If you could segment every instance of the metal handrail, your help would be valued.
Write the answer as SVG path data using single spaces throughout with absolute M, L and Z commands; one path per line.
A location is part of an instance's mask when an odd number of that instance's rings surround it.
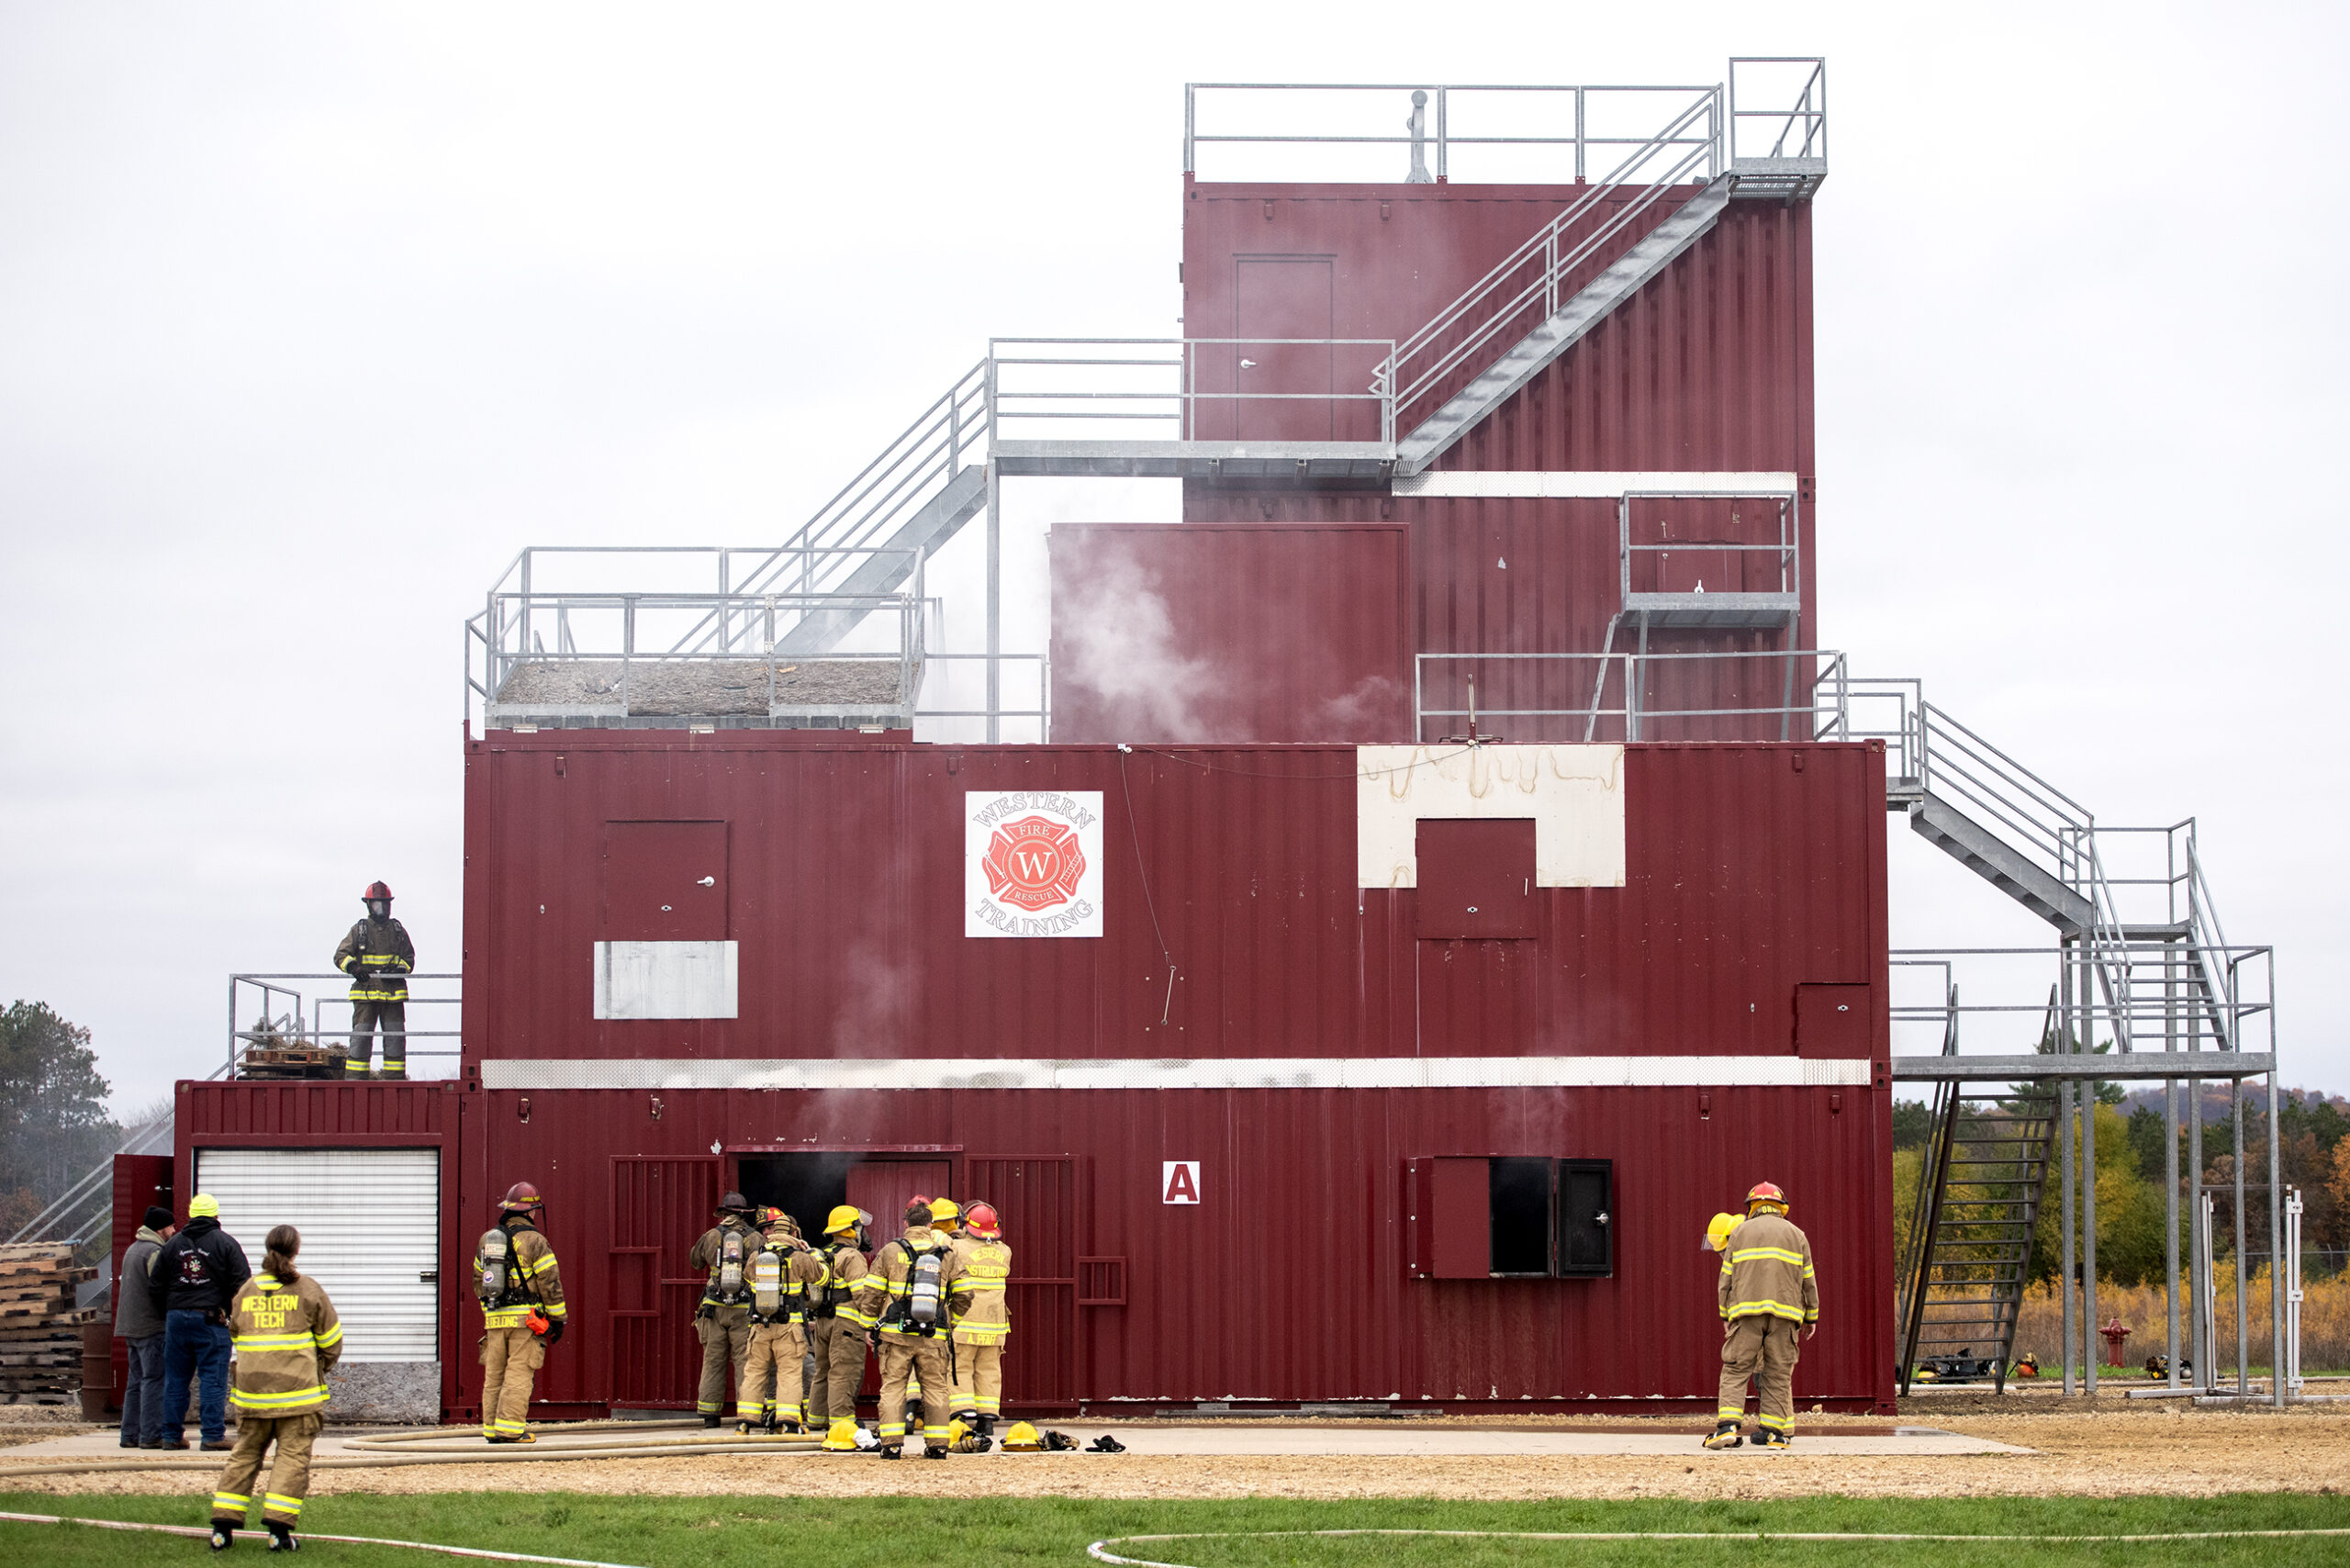
M 1395 403 L 1383 386 L 1392 386 L 1397 343 L 1391 338 L 994 338 L 990 341 L 989 362 L 996 371 L 990 445 L 1009 420 L 1138 420 L 1173 423 L 1175 440 L 1199 440 L 1201 408 L 1211 405 L 1298 402 L 1332 404 L 1367 402 L 1378 404 L 1380 445 L 1392 448 L 1395 438 Z M 1249 348 L 1326 348 L 1333 351 L 1333 376 L 1327 386 L 1302 391 L 1243 391 L 1236 385 L 1229 390 L 1201 390 L 1199 383 L 1207 351 L 1231 349 L 1238 368 L 1247 363 L 1237 351 Z M 1083 387 L 1060 384 L 1034 388 L 1004 385 L 1004 373 L 1037 369 L 1062 371 L 1172 372 L 1174 385 L 1164 387 L 1149 384 L 1155 377 Z M 1339 390 L 1334 355 L 1340 349 L 1381 350 L 1372 388 L 1359 392 Z M 1122 406 L 1139 403 L 1153 406 L 1135 410 Z M 1036 354 L 1036 348 L 1061 352 Z
M 314 1048 L 331 1036 L 347 1036 L 348 1029 L 327 1029 L 320 1010 L 329 1005 L 349 1005 L 349 998 L 320 994 L 309 998 L 279 981 L 321 981 L 348 984 L 352 977 L 340 971 L 313 972 L 233 972 L 229 977 L 227 1059 L 207 1077 L 234 1077 L 253 1047 L 266 1041 L 295 1041 Z M 261 992 L 260 1013 L 252 1027 L 239 1027 L 240 987 Z M 462 1039 L 462 1029 L 403 1028 L 404 1039 Z M 461 1006 L 461 994 L 407 997 L 408 1006 Z M 461 972 L 417 971 L 399 977 L 406 981 L 461 981 Z M 417 1058 L 453 1058 L 462 1056 L 459 1050 L 410 1050 L 406 1055 Z M 272 1013 L 272 996 L 289 998 L 293 1005 L 283 1014 Z
M 1782 126 L 1766 157 L 1774 159 L 1791 157 L 1825 159 L 1827 155 L 1827 108 L 1825 61 L 1818 57 L 1738 57 L 1729 61 L 1730 138 L 1733 166 L 1738 160 L 1737 135 L 1740 120 L 1780 121 Z M 1813 66 L 1795 104 L 1786 109 L 1741 109 L 1737 106 L 1738 74 L 1740 66 L 1803 65 Z M 1786 151 L 1787 140 L 1800 128 L 1802 135 L 1795 152 Z

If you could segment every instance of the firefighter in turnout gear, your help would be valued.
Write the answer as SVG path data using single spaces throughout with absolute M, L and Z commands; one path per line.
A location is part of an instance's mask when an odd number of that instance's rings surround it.
M 294 1265 L 301 1239 L 294 1226 L 279 1224 L 266 1235 L 263 1268 L 240 1286 L 229 1313 L 235 1356 L 234 1383 L 229 1398 L 239 1413 L 239 1436 L 212 1498 L 211 1543 L 215 1551 L 229 1547 L 253 1500 L 252 1490 L 272 1441 L 277 1446 L 262 1501 L 273 1551 L 297 1550 L 293 1533 L 306 1497 L 313 1446 L 329 1396 L 328 1376 L 342 1350 L 343 1332 L 335 1309 L 323 1289 Z
M 845 1204 L 834 1207 L 827 1217 L 823 1244 L 817 1255 L 823 1278 L 808 1290 L 809 1338 L 814 1357 L 814 1372 L 807 1403 L 807 1425 L 827 1424 L 826 1449 L 831 1451 L 855 1451 L 855 1401 L 864 1375 L 871 1322 L 858 1315 L 853 1295 L 868 1270 L 859 1235 L 867 1216 L 857 1208 Z
M 1747 1194 L 1747 1215 L 1721 1246 L 1724 1260 L 1718 1275 L 1718 1305 L 1725 1327 L 1717 1432 L 1705 1442 L 1709 1449 L 1739 1446 L 1748 1379 L 1759 1373 L 1759 1445 L 1773 1448 L 1788 1447 L 1793 1426 L 1792 1374 L 1798 1360 L 1798 1337 L 1817 1333 L 1818 1294 L 1810 1246 L 1804 1233 L 1787 1219 L 1788 1200 L 1778 1186 L 1763 1182 Z
M 957 1250 L 971 1305 L 955 1319 L 952 1334 L 955 1384 L 952 1402 L 954 1413 L 970 1422 L 979 1440 L 989 1439 L 1002 1410 L 1002 1356 L 1009 1332 L 1007 1289 L 1013 1253 L 1002 1237 L 998 1216 L 990 1204 L 973 1204 L 963 1215 L 966 1233 L 957 1238 Z
M 392 894 L 386 884 L 376 880 L 362 893 L 366 914 L 344 937 L 333 955 L 335 968 L 352 977 L 349 997 L 353 1012 L 346 1066 L 347 1076 L 368 1076 L 375 1033 L 379 1028 L 383 1037 L 383 1072 L 386 1079 L 405 1080 L 405 1006 L 408 996 L 406 977 L 414 969 L 414 946 L 403 925 L 390 915 Z
M 747 1434 L 757 1424 L 771 1431 L 797 1432 L 801 1428 L 803 1368 L 807 1349 L 806 1319 L 807 1292 L 822 1282 L 824 1266 L 800 1239 L 790 1216 L 771 1206 L 760 1212 L 764 1241 L 751 1260 L 750 1346 L 737 1394 L 737 1432 Z
M 920 1377 L 923 1431 L 926 1457 L 943 1458 L 948 1450 L 952 1374 L 950 1362 L 951 1324 L 970 1308 L 971 1296 L 952 1245 L 931 1228 L 929 1204 L 918 1199 L 905 1209 L 903 1237 L 880 1248 L 854 1297 L 859 1314 L 878 1327 L 881 1375 L 878 1437 L 884 1457 L 897 1457 L 908 1434 L 907 1386 L 910 1377 Z
M 517 1182 L 500 1202 L 499 1222 L 478 1240 L 473 1263 L 475 1290 L 487 1316 L 480 1351 L 484 1375 L 481 1409 L 482 1436 L 491 1443 L 534 1443 L 525 1423 L 535 1372 L 543 1366 L 547 1348 L 558 1342 L 565 1330 L 566 1308 L 555 1255 L 543 1230 L 544 1200 L 533 1184 Z
M 755 1256 L 767 1243 L 752 1224 L 752 1209 L 739 1192 L 725 1193 L 715 1210 L 719 1223 L 696 1241 L 688 1255 L 688 1270 L 706 1272 L 706 1285 L 694 1325 L 702 1347 L 702 1361 L 696 1408 L 705 1428 L 720 1426 L 730 1365 L 738 1390 L 743 1384 L 751 1342 L 751 1267 Z

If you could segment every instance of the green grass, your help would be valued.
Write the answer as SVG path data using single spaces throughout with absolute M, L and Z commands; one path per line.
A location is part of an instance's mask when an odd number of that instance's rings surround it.
M 930 1563 L 1082 1566 L 1090 1540 L 1129 1534 L 1368 1528 L 1516 1530 L 1862 1531 L 2072 1534 L 2350 1527 L 2350 1497 L 2293 1494 L 2238 1495 L 2203 1501 L 2163 1497 L 1888 1500 L 1831 1497 L 1769 1502 L 1560 1502 L 1486 1504 L 1436 1500 L 1094 1502 L 1054 1499 L 711 1497 L 642 1498 L 566 1494 L 459 1493 L 402 1496 L 340 1495 L 313 1500 L 304 1519 L 307 1531 L 430 1540 L 664 1568 L 733 1568 L 788 1561 L 845 1568 Z M 2084 1564 L 2115 1568 L 2263 1568 L 2350 1562 L 2350 1538 L 2109 1545 L 1684 1542 L 1582 1543 L 1376 1537 L 1185 1541 L 1128 1550 L 1127 1555 L 1218 1568 L 1359 1568 L 1440 1563 L 1449 1568 L 1866 1568 L 1892 1562 L 1964 1568 Z M 190 1539 L 64 1527 L 0 1524 L 0 1549 L 15 1562 L 109 1568 L 209 1556 Z M 0 1510 L 196 1524 L 206 1517 L 201 1500 L 112 1496 L 53 1497 L 21 1494 L 0 1496 Z M 316 1544 L 302 1562 L 420 1568 L 437 1559 L 404 1551 Z M 261 1552 L 259 1543 L 240 1543 L 238 1562 Z

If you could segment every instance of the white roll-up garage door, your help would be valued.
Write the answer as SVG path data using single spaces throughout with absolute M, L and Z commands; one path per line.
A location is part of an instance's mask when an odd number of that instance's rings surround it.
M 298 1267 L 317 1279 L 333 1302 L 345 1328 L 345 1359 L 361 1361 L 430 1361 L 437 1357 L 439 1155 L 436 1149 L 198 1149 L 196 1189 L 218 1200 L 222 1227 L 238 1240 L 255 1271 L 262 1268 L 266 1233 L 276 1224 L 291 1224 L 302 1234 Z

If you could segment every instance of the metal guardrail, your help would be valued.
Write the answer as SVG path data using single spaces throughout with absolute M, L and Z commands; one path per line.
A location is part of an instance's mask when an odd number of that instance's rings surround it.
M 1556 168 L 1512 171 L 1510 178 L 1584 182 L 1593 152 L 1652 145 L 1653 105 L 1662 97 L 1668 124 L 1720 98 L 1719 85 L 1538 85 L 1532 84 L 1193 83 L 1185 86 L 1183 173 L 1198 178 L 1203 147 L 1404 148 L 1407 155 L 1401 174 L 1374 177 L 1411 184 L 1450 182 L 1455 150 L 1471 148 L 1567 149 L 1569 161 Z M 1259 111 L 1256 129 L 1223 129 L 1216 117 L 1245 103 Z M 1718 153 L 1718 137 L 1688 135 L 1687 144 Z M 1638 135 L 1595 128 L 1595 118 L 1642 128 Z M 1262 177 L 1238 172 L 1209 177 Z M 1338 121 L 1360 129 L 1330 129 Z M 1285 171 L 1278 177 L 1293 180 L 1300 174 Z M 1482 118 L 1491 129 L 1474 129 Z
M 1416 655 L 1414 669 L 1415 738 L 1426 742 L 1430 721 L 1523 719 L 1581 725 L 1581 734 L 1559 737 L 1566 740 L 1637 742 L 1645 739 L 1715 738 L 1706 735 L 1659 735 L 1649 733 L 1663 721 L 1779 720 L 1779 738 L 1820 741 L 1847 739 L 1845 655 L 1831 649 L 1682 653 L 1427 653 Z M 1781 700 L 1725 706 L 1679 707 L 1651 701 L 1645 694 L 1657 672 L 1768 669 L 1773 661 L 1780 665 Z M 1591 670 L 1588 700 L 1570 706 L 1490 705 L 1475 700 L 1475 679 L 1489 666 L 1505 672 L 1505 684 L 1544 683 L 1539 672 L 1555 669 L 1572 671 L 1567 686 L 1583 690 L 1582 668 Z M 1470 700 L 1466 706 L 1430 706 L 1428 669 L 1463 666 Z M 1529 665 L 1537 673 L 1508 681 L 1507 671 Z M 1818 674 L 1807 680 L 1798 677 L 1807 661 L 1818 664 Z M 1611 689 L 1618 700 L 1612 706 L 1606 701 Z
M 1800 500 L 1796 491 L 1759 492 L 1751 496 L 1726 496 L 1718 491 L 1642 490 L 1627 492 L 1619 500 L 1619 572 L 1621 599 L 1628 611 L 1634 601 L 1634 563 L 1637 556 L 1656 556 L 1660 575 L 1673 555 L 1765 555 L 1777 569 L 1777 586 L 1767 589 L 1739 588 L 1723 590 L 1799 596 L 1802 590 Z M 1659 537 L 1652 543 L 1635 543 L 1634 515 L 1637 503 L 1644 501 L 1690 501 L 1731 503 L 1731 526 L 1738 525 L 1737 504 L 1758 500 L 1774 507 L 1776 539 L 1769 543 Z M 1701 579 L 1696 591 L 1704 592 Z
M 1739 57 L 1729 61 L 1729 82 L 1730 153 L 1733 166 L 1745 159 L 1827 159 L 1827 87 L 1824 60 L 1818 57 Z M 1772 107 L 1740 107 L 1741 67 L 1748 77 L 1747 98 L 1751 106 L 1758 95 L 1765 95 Z M 1796 83 L 1790 96 L 1790 78 Z
M 997 338 L 989 343 L 996 386 L 990 409 L 990 435 L 1050 437 L 1039 425 L 1066 421 L 1088 434 L 1108 421 L 1145 421 L 1168 427 L 1143 438 L 1187 441 L 1293 439 L 1274 430 L 1246 428 L 1251 424 L 1274 425 L 1287 405 L 1327 405 L 1334 434 L 1316 439 L 1348 439 L 1335 433 L 1342 423 L 1361 439 L 1392 447 L 1395 439 L 1395 402 L 1382 387 L 1393 385 L 1396 342 L 1387 338 L 1276 339 L 1272 338 Z M 1243 379 L 1274 359 L 1290 380 L 1243 390 Z M 1350 405 L 1369 405 L 1376 423 L 1344 419 Z M 1348 391 L 1366 371 L 1372 384 L 1369 390 Z M 1313 350 L 1326 351 L 1318 368 Z
M 330 972 L 235 973 L 229 979 L 226 1061 L 209 1076 L 235 1078 L 252 1050 L 294 1046 L 311 1048 L 346 1045 L 351 1030 L 351 1003 L 346 993 L 308 995 L 283 982 L 324 982 L 347 988 L 352 981 L 347 974 Z M 445 994 L 418 993 L 416 985 L 461 981 L 462 975 L 454 972 L 416 972 L 401 977 L 409 982 L 408 1008 L 452 1009 L 461 1006 L 461 996 L 453 987 Z M 403 1031 L 406 1041 L 460 1041 L 459 1027 L 416 1027 L 412 1024 Z M 408 1059 L 455 1059 L 462 1054 L 459 1048 L 408 1048 Z

